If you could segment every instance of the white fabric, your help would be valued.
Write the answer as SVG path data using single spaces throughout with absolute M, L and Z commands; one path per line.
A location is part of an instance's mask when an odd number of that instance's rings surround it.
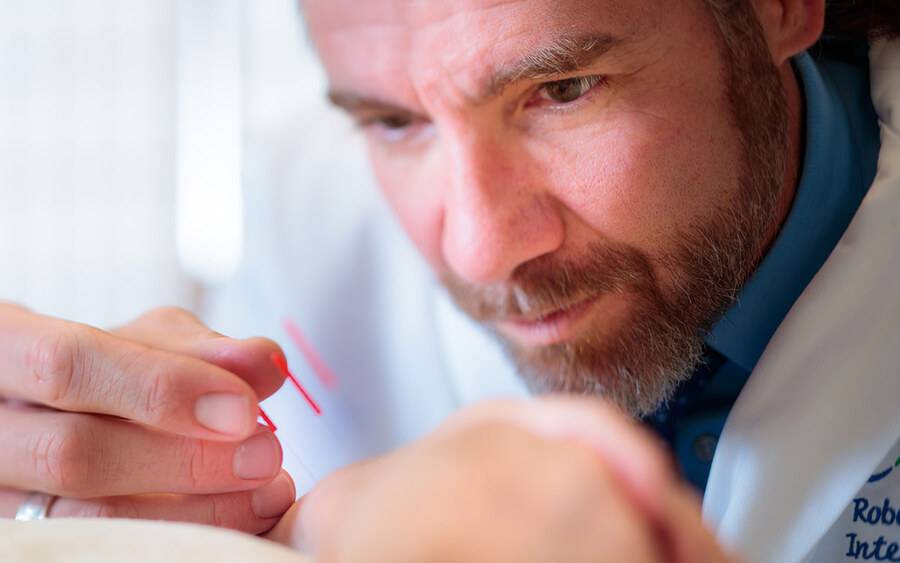
M 880 119 L 883 145 L 876 180 L 841 242 L 781 325 L 733 409 L 723 433 L 712 468 L 704 504 L 706 516 L 722 538 L 750 561 L 795 563 L 805 558 L 850 502 L 900 437 L 900 253 L 900 112 L 900 43 L 878 44 L 872 49 L 873 97 Z
M 256 537 L 232 531 L 196 525 L 129 520 L 53 519 L 35 522 L 0 521 L 0 563 L 169 563 L 194 563 L 202 561 L 214 561 L 218 563 L 310 563 L 309 559 L 290 549 Z
M 887 561 L 900 561 L 900 475 L 900 466 L 896 465 L 900 455 L 900 440 L 877 467 L 878 475 L 861 487 L 833 525 L 803 563 L 813 563 L 863 559 Z

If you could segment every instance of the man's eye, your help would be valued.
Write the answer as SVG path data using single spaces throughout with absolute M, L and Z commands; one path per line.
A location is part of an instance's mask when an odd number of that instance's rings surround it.
M 384 114 L 364 118 L 359 121 L 360 126 L 369 134 L 380 140 L 391 143 L 395 143 L 417 139 L 429 129 L 427 121 L 412 115 L 400 114 Z
M 410 116 L 396 115 L 388 115 L 372 119 L 369 123 L 384 129 L 393 131 L 405 129 L 413 124 L 413 120 Z
M 397 132 L 411 127 L 415 122 L 412 116 L 400 114 L 386 114 L 384 115 L 374 115 L 362 117 L 358 121 L 359 126 L 365 129 L 369 129 L 373 128 L 382 131 L 388 131 Z
M 583 97 L 604 80 L 602 76 L 597 75 L 589 76 L 577 77 L 551 82 L 542 85 L 538 92 L 539 97 L 543 100 L 551 102 L 555 104 L 567 104 L 572 103 Z

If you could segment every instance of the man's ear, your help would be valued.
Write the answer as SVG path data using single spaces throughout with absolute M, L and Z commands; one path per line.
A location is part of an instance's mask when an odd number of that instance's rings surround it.
M 822 35 L 825 17 L 825 0 L 751 0 L 763 29 L 775 63 L 780 65 L 793 56 L 812 46 Z

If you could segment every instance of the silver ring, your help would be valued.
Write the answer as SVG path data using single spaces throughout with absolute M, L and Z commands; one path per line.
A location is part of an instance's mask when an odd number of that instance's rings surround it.
M 14 520 L 23 521 L 29 521 L 46 519 L 53 504 L 57 500 L 58 496 L 39 492 L 30 492 L 23 503 L 19 507 Z

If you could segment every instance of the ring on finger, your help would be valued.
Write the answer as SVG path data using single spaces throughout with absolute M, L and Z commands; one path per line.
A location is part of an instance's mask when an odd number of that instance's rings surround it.
M 27 494 L 25 501 L 19 506 L 14 520 L 23 521 L 29 521 L 46 519 L 53 504 L 59 496 L 33 491 Z

